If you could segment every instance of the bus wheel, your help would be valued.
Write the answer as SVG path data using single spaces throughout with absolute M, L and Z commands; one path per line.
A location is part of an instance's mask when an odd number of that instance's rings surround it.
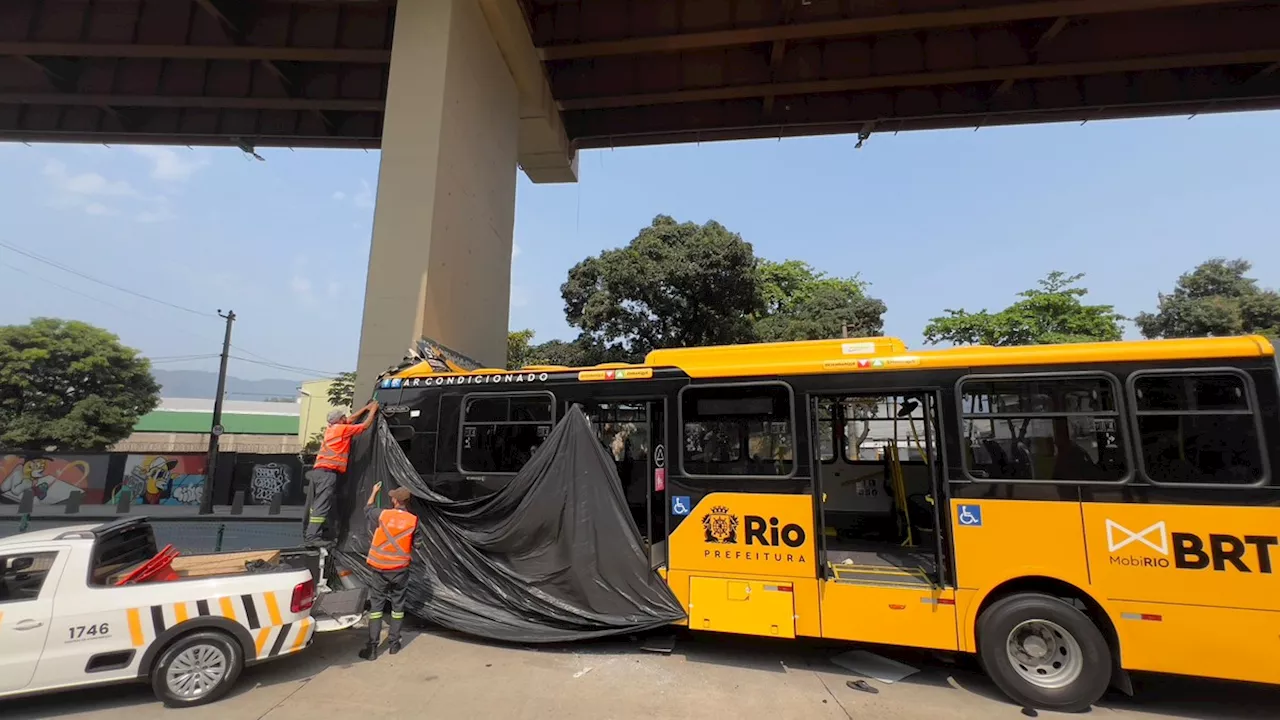
M 996 685 L 1008 696 L 1025 707 L 1066 712 L 1085 711 L 1102 696 L 1108 687 L 1112 671 L 1112 655 L 1104 637 L 1089 617 L 1068 603 L 1051 596 L 1035 593 L 1013 595 L 999 600 L 982 612 L 977 625 L 979 653 L 983 667 Z

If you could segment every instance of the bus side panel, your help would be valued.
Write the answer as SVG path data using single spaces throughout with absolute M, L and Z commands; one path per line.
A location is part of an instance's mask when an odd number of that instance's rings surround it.
M 976 647 L 974 637 L 977 611 L 986 595 L 1007 581 L 1025 577 L 1048 577 L 1088 590 L 1090 582 L 1082 522 L 1081 505 L 1078 501 L 1029 500 L 953 499 L 950 504 L 958 589 L 978 591 L 975 599 L 966 598 L 967 610 L 961 624 L 961 647 Z
M 1199 676 L 1233 680 L 1280 684 L 1280 663 L 1275 662 L 1280 649 L 1280 613 L 1232 608 L 1171 605 L 1158 606 L 1157 614 L 1152 613 L 1152 603 L 1114 601 L 1106 603 L 1108 611 L 1114 619 L 1121 647 L 1122 664 L 1125 669 Z
M 779 585 L 790 589 L 794 598 L 794 635 L 810 637 L 822 637 L 822 629 L 819 602 L 819 581 L 815 579 L 780 579 L 771 583 L 766 579 L 725 573 L 670 571 L 667 575 L 668 584 L 686 612 L 693 616 L 691 605 L 692 599 L 692 587 L 695 582 L 711 579 L 740 580 L 756 583 Z M 689 625 L 695 629 L 701 629 L 685 620 L 673 624 L 682 625 Z
M 666 580 L 671 590 L 687 614 L 689 613 L 689 603 L 690 573 L 684 571 L 668 570 L 666 574 Z M 678 625 L 688 625 L 688 619 L 672 623 Z
M 1198 675 L 1236 680 L 1280 683 L 1280 665 L 1274 660 L 1280 652 L 1280 545 L 1280 508 L 1122 503 L 1085 503 L 1084 512 L 1092 575 L 1116 626 L 1120 640 L 1122 665 L 1127 669 Z
M 668 548 L 671 571 L 690 571 L 696 574 L 713 573 L 760 577 L 817 578 L 814 537 L 813 499 L 811 495 L 728 493 L 710 493 L 701 498 L 669 537 Z
M 691 584 L 695 578 L 739 579 L 745 582 L 770 584 L 789 587 L 794 599 L 794 634 L 817 637 L 822 635 L 813 526 L 813 499 L 811 495 L 730 493 L 711 493 L 702 497 L 670 535 L 668 541 L 670 587 L 688 611 L 691 603 Z M 710 617 L 710 629 L 728 629 L 732 622 Z M 713 584 L 703 582 L 701 588 L 708 593 Z
M 1280 611 L 1280 508 L 1122 503 L 1085 503 L 1084 512 L 1093 580 L 1107 599 L 1145 601 L 1150 604 L 1139 612 L 1160 613 L 1159 603 Z
M 938 588 L 910 588 L 866 585 L 825 581 L 822 585 L 822 630 L 826 638 L 957 651 L 957 622 L 954 590 Z

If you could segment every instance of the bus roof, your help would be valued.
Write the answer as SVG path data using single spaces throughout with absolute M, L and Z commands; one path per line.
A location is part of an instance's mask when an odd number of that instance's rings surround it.
M 1035 365 L 1085 364 L 1115 362 L 1261 358 L 1274 357 L 1273 345 L 1263 336 L 1128 341 L 1003 347 L 966 346 L 911 352 L 900 339 L 889 337 L 858 338 L 665 349 L 650 351 L 642 365 L 612 363 L 582 368 L 559 366 L 529 366 L 517 371 L 482 368 L 469 373 L 438 373 L 425 361 L 395 373 L 389 377 L 406 378 L 442 375 L 471 375 L 539 372 L 551 374 L 578 373 L 581 380 L 641 379 L 652 375 L 627 371 L 633 368 L 675 368 L 695 378 L 797 375 L 863 371 Z

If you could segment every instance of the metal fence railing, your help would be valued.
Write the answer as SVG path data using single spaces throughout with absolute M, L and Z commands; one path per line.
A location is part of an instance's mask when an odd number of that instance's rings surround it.
M 283 507 L 278 495 L 269 506 L 245 506 L 243 493 L 237 493 L 231 506 L 215 508 L 213 514 L 201 515 L 191 507 L 131 505 L 127 493 L 123 493 L 114 505 L 80 505 L 75 498 L 60 506 L 35 506 L 28 493 L 17 506 L 0 506 L 0 538 L 17 534 L 74 525 L 95 525 L 130 516 L 145 516 L 155 529 L 157 541 L 161 546 L 172 545 L 181 552 L 191 553 L 288 548 L 302 543 L 303 508 L 295 506 Z M 5 513 L 5 509 L 16 509 L 17 513 Z

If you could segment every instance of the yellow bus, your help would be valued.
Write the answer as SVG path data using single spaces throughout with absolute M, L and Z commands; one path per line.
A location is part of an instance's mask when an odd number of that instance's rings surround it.
M 491 492 L 514 474 L 571 404 L 582 405 L 614 458 L 636 524 L 649 543 L 652 562 L 684 606 L 692 629 L 788 638 L 803 636 L 974 653 L 1000 689 L 1024 706 L 1069 711 L 1089 707 L 1112 685 L 1128 690 L 1128 671 L 1148 671 L 1280 684 L 1280 547 L 1280 490 L 1269 465 L 1280 434 L 1280 391 L 1273 347 L 1261 336 L 1021 347 L 969 347 L 913 352 L 895 338 L 874 338 L 659 350 L 639 365 L 453 372 L 421 362 L 385 378 L 377 391 L 414 466 L 436 489 L 456 498 Z

